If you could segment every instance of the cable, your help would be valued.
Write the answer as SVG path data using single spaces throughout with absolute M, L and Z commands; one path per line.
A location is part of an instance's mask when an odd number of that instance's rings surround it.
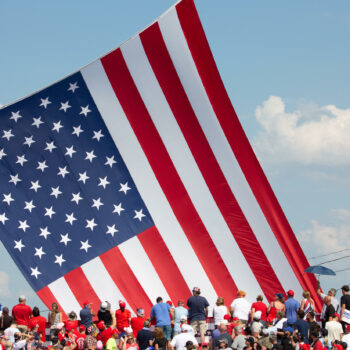
M 350 268 L 345 268 L 345 269 L 334 271 L 337 272 L 342 272 L 348 270 L 350 270 Z
M 337 261 L 345 258 L 349 258 L 350 256 L 349 254 L 348 256 L 346 256 L 339 258 L 334 259 L 322 262 L 323 263 L 318 263 L 318 265 L 322 265 L 327 263 Z
M 330 253 L 317 256 L 308 258 L 308 260 L 310 260 L 322 257 L 327 256 L 338 253 L 350 250 L 350 249 L 345 249 L 341 250 Z

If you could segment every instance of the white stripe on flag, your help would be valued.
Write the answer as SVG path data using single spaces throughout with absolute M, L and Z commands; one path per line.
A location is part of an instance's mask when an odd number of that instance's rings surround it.
M 236 284 L 240 289 L 245 289 L 251 295 L 256 295 L 261 293 L 261 288 L 258 283 L 216 204 L 191 153 L 191 152 L 163 93 L 149 63 L 141 42 L 138 35 L 121 46 L 123 55 L 129 70 L 140 94 L 175 167 L 201 219 L 210 235 L 233 279 Z
M 49 284 L 48 286 L 58 303 L 60 304 L 63 309 L 67 314 L 72 311 L 75 311 L 77 314 L 79 318 L 80 309 L 82 308 L 77 300 L 74 295 L 64 277 L 62 277 Z
M 100 60 L 92 63 L 81 70 L 82 75 L 114 141 L 148 209 L 151 214 L 157 228 L 175 261 L 190 290 L 194 286 L 200 286 L 204 295 L 216 297 L 216 294 L 208 278 L 176 218 L 163 192 L 131 127 L 109 82 Z
M 118 300 L 125 300 L 128 308 L 134 312 L 136 311 L 132 309 L 127 300 L 120 291 L 109 274 L 104 265 L 99 257 L 97 257 L 82 265 L 81 267 L 90 283 L 95 292 L 101 301 L 107 301 L 111 303 L 111 309 L 115 310 L 119 308 Z
M 231 149 L 216 117 L 201 81 L 194 63 L 180 24 L 175 7 L 159 19 L 160 28 L 168 50 L 179 77 L 201 126 L 231 189 L 270 263 L 278 278 L 285 289 L 294 289 L 298 294 L 302 292 L 302 288 L 270 227 L 267 222 Z
M 167 292 L 151 262 L 144 249 L 137 237 L 133 237 L 118 246 L 128 264 L 147 295 L 152 303 L 156 304 L 156 297 L 162 296 L 164 301 L 170 299 Z

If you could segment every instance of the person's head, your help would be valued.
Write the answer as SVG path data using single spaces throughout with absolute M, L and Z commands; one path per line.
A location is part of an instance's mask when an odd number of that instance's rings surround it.
M 277 301 L 284 302 L 284 297 L 282 293 L 276 293 L 275 296 L 275 300 Z
M 288 298 L 293 298 L 294 296 L 294 291 L 292 290 L 288 290 L 287 294 Z
M 35 317 L 40 316 L 40 311 L 38 307 L 36 306 L 35 306 L 32 311 L 33 316 Z
M 303 293 L 303 297 L 307 299 L 311 298 L 310 297 L 310 292 L 308 290 L 304 290 Z
M 126 340 L 127 344 L 131 344 L 135 343 L 135 339 L 132 333 L 128 334 L 127 333 Z
M 279 320 L 285 317 L 285 312 L 283 311 L 277 311 L 276 316 Z
M 164 338 L 164 333 L 162 329 L 158 327 L 157 326 L 154 330 L 153 335 L 154 333 L 154 338 L 156 339 L 160 339 Z
M 304 311 L 299 309 L 297 313 L 297 317 L 300 319 L 303 319 L 305 315 L 305 312 Z
M 246 344 L 247 348 L 253 348 L 254 346 L 255 341 L 253 337 L 250 336 L 246 338 Z
M 2 315 L 6 316 L 9 315 L 9 308 L 8 307 L 4 307 L 2 310 Z
M 183 315 L 182 317 L 181 315 L 180 322 L 182 324 L 186 324 L 187 322 L 187 317 Z
M 137 316 L 142 318 L 143 316 L 144 318 L 145 311 L 144 313 L 144 309 L 140 308 L 139 308 L 135 311 L 137 311 Z
M 195 348 L 195 346 L 192 341 L 187 341 L 185 345 L 186 349 L 189 350 L 194 350 Z
M 349 285 L 345 285 L 344 286 L 343 285 L 341 289 L 342 289 L 343 296 L 344 295 L 349 293 Z
M 179 301 L 178 299 L 178 306 L 180 306 L 184 307 L 185 303 L 184 300 L 180 299 Z
M 207 343 L 202 343 L 202 350 L 208 350 L 209 348 L 209 344 Z
M 222 320 L 220 323 L 218 328 L 219 328 L 220 333 L 225 333 L 227 331 L 227 327 L 228 323 L 227 320 Z
M 201 292 L 199 287 L 194 287 L 192 291 L 194 296 L 196 296 L 200 295 Z
M 73 311 L 71 311 L 68 315 L 69 320 L 75 321 L 76 319 L 77 321 L 77 314 Z
M 87 300 L 83 303 L 83 307 L 86 308 L 87 308 L 91 309 L 92 303 L 91 301 Z
M 81 334 L 85 334 L 86 330 L 86 327 L 84 325 L 80 325 L 79 327 L 79 331 Z
M 312 311 L 310 311 L 307 315 L 307 319 L 309 322 L 313 322 L 315 317 L 315 313 Z
M 51 312 L 55 312 L 57 313 L 59 312 L 59 308 L 57 303 L 55 302 L 53 302 L 51 306 Z
M 319 334 L 318 333 L 317 331 L 313 330 L 314 331 L 310 332 L 310 339 L 311 337 L 312 341 L 316 341 L 314 340 L 318 339 Z
M 114 339 L 118 339 L 119 335 L 119 331 L 117 329 L 113 329 L 112 332 L 112 336 Z
M 254 321 L 260 321 L 262 314 L 262 312 L 260 311 L 256 311 L 253 316 Z
M 216 303 L 217 306 L 224 305 L 224 298 L 220 297 L 218 297 Z
M 97 323 L 97 328 L 100 330 L 98 331 L 103 331 L 105 328 L 105 322 L 102 320 Z
M 14 320 L 12 321 L 10 326 L 13 327 L 17 327 L 17 322 Z
M 124 310 L 126 306 L 126 304 L 123 300 L 119 300 L 119 306 L 121 310 Z
M 334 313 L 333 317 L 331 318 L 335 321 L 339 321 L 340 317 L 341 316 L 337 313 Z
M 238 290 L 237 293 L 237 297 L 240 298 L 244 298 L 246 296 L 246 292 L 242 290 Z
M 163 301 L 162 297 L 157 297 L 156 302 L 156 303 L 160 303 L 163 302 Z
M 235 333 L 237 336 L 241 334 L 242 334 L 242 327 L 240 326 L 235 326 L 234 329 Z
M 259 302 L 262 302 L 263 300 L 263 296 L 262 295 L 258 295 L 256 299 L 258 303 Z
M 24 304 L 26 303 L 26 297 L 24 295 L 20 295 L 19 298 L 19 303 Z
M 181 332 L 184 333 L 193 333 L 193 329 L 192 326 L 191 326 L 187 324 L 183 324 L 181 328 Z
M 220 349 L 224 349 L 228 347 L 228 342 L 226 338 L 223 338 L 219 339 L 219 347 Z
M 145 320 L 143 323 L 143 325 L 145 328 L 149 328 L 150 326 L 150 321 L 149 320 Z
M 330 296 L 326 296 L 324 299 L 325 306 L 326 304 L 327 306 L 331 304 L 331 297 Z
M 337 293 L 337 290 L 335 288 L 331 288 L 328 292 L 328 295 L 332 297 L 332 296 L 335 297 Z

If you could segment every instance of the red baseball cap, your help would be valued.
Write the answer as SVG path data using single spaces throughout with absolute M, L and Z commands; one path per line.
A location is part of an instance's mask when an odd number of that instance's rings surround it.
M 112 332 L 112 336 L 114 334 L 118 334 L 119 336 L 120 332 L 116 329 L 113 329 Z
M 287 295 L 290 296 L 294 296 L 294 291 L 292 290 L 288 290 Z
M 230 320 L 230 316 L 227 314 L 225 315 L 224 316 L 225 321 L 226 320 Z
M 337 313 L 336 313 L 332 316 L 339 318 L 340 318 L 340 315 Z
M 84 306 L 84 307 L 90 304 L 92 304 L 92 302 L 86 301 L 85 300 L 83 304 Z
M 126 305 L 126 303 L 124 301 L 120 300 L 119 301 L 119 306 L 121 307 L 125 307 Z
M 97 326 L 99 330 L 101 330 L 105 328 L 105 323 L 102 319 L 101 321 L 97 323 Z
M 80 325 L 79 327 L 79 331 L 82 331 L 86 329 L 87 328 L 83 325 Z
M 173 304 L 171 300 L 167 300 L 169 301 L 165 302 L 171 306 L 173 306 Z
M 343 350 L 343 349 L 342 345 L 338 344 L 333 344 L 334 347 L 338 350 Z
M 238 321 L 240 319 L 238 317 L 234 317 L 233 320 L 234 321 Z

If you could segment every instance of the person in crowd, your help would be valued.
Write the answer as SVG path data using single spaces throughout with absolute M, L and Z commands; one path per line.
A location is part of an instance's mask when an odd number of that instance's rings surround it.
M 319 339 L 319 334 L 316 332 L 311 332 L 310 336 L 311 340 L 310 348 L 313 350 L 323 350 L 323 346 L 320 340 Z
M 2 311 L 2 313 L 0 317 L 0 334 L 3 334 L 4 330 L 10 326 L 13 320 L 13 317 L 9 315 L 9 309 L 8 307 L 4 307 Z
M 304 343 L 307 344 L 309 344 L 309 334 L 310 324 L 305 319 L 304 321 L 305 313 L 304 311 L 300 309 L 297 313 L 297 319 L 295 323 L 294 324 L 294 328 L 302 338 Z
M 41 316 L 40 313 L 39 309 L 38 307 L 34 307 L 32 313 L 33 317 L 30 318 L 28 325 L 29 329 L 33 330 L 36 325 L 38 325 L 38 329 L 37 331 L 39 334 L 42 342 L 45 342 L 46 340 L 46 321 L 45 317 Z
M 89 301 L 85 301 L 83 304 L 83 309 L 80 310 L 80 323 L 85 326 L 85 327 L 88 331 L 89 327 L 92 327 L 93 325 L 93 317 L 94 315 L 91 310 L 92 304 L 93 303 Z
M 342 341 L 346 343 L 347 343 L 347 348 L 350 349 L 350 325 L 347 325 L 345 328 L 345 332 L 342 338 Z
M 322 299 L 324 302 L 325 297 L 328 296 L 331 298 L 331 302 L 333 306 L 335 311 L 333 312 L 338 312 L 339 307 L 339 303 L 337 299 L 335 298 L 337 291 L 335 288 L 331 288 L 328 292 L 327 295 L 322 292 L 319 281 L 317 281 L 317 293 Z M 322 328 L 326 327 L 325 326 L 325 318 L 326 304 L 323 304 L 322 313 L 321 311 Z
M 113 329 L 112 331 L 112 335 L 107 341 L 106 346 L 106 350 L 116 350 L 118 345 L 117 342 L 117 340 L 119 336 L 119 331 L 117 329 Z
M 252 334 L 255 339 L 258 339 L 263 327 L 263 323 L 261 321 L 261 317 L 262 313 L 261 311 L 257 311 L 253 314 L 251 326 L 251 330 Z
M 318 331 L 320 330 L 320 326 L 315 320 L 315 313 L 314 311 L 310 311 L 307 315 L 307 319 L 306 319 L 309 324 L 310 332 L 309 330 L 310 334 L 312 331 Z
M 287 293 L 288 298 L 285 302 L 286 315 L 288 324 L 290 326 L 294 325 L 297 319 L 297 312 L 300 308 L 300 302 L 295 299 L 294 298 L 294 292 L 293 290 L 289 290 Z
M 224 298 L 220 297 L 218 298 L 217 299 L 216 304 L 213 309 L 214 324 L 216 328 L 217 327 L 218 327 L 221 321 L 224 319 L 225 315 L 228 315 L 229 313 L 227 306 L 225 306 Z
M 126 304 L 123 300 L 119 300 L 119 309 L 115 311 L 116 326 L 119 332 L 123 332 L 124 330 L 124 328 L 129 327 L 131 320 L 131 314 L 130 310 L 126 309 Z
M 136 311 L 138 316 L 131 318 L 131 329 L 132 327 L 134 337 L 137 337 L 138 332 L 144 327 L 144 321 L 146 320 L 145 315 L 144 309 L 138 308 Z
M 251 305 L 245 297 L 246 297 L 246 293 L 244 291 L 240 290 L 237 293 L 237 298 L 232 302 L 230 310 L 232 317 L 237 317 L 243 324 L 247 324 L 248 321 L 251 308 Z
M 194 287 L 192 291 L 193 295 L 187 299 L 187 305 L 189 309 L 189 319 L 195 335 L 199 331 L 200 336 L 201 340 L 201 344 L 205 342 L 205 334 L 207 330 L 206 318 L 208 314 L 208 310 L 209 304 L 206 298 L 200 295 L 201 292 L 199 287 Z
M 5 350 L 6 348 L 7 343 L 8 339 L 7 336 L 4 335 L 0 335 L 0 350 Z
M 162 298 L 158 297 L 156 300 L 156 304 L 152 307 L 151 312 L 151 318 L 155 320 L 156 322 L 156 327 L 161 328 L 165 336 L 168 341 L 171 339 L 171 320 L 174 319 L 174 310 L 168 303 L 164 303 Z
M 227 331 L 227 324 L 221 323 L 220 324 L 218 328 L 220 333 L 215 342 L 215 349 L 221 348 L 220 345 L 220 343 L 224 340 L 226 340 L 228 348 L 229 347 L 231 347 L 232 343 L 232 337 Z
M 282 293 L 276 293 L 275 296 L 275 300 L 270 303 L 267 310 L 268 316 L 268 320 L 271 321 L 275 321 L 277 317 L 277 312 L 281 311 L 285 312 L 284 297 Z
M 142 329 L 138 331 L 137 336 L 137 341 L 139 345 L 139 349 L 142 350 L 144 350 L 150 346 L 152 346 L 153 334 L 150 330 L 150 322 L 149 320 L 145 320 Z
M 122 340 L 121 345 L 121 350 L 139 350 L 139 347 L 132 333 L 128 333 L 124 339 Z
M 345 285 L 341 288 L 342 292 L 342 296 L 340 300 L 340 304 L 341 308 L 340 313 L 340 320 L 342 321 L 343 331 L 348 323 L 350 323 L 350 303 L 349 286 L 347 285 Z
M 305 320 L 306 320 L 308 313 L 315 310 L 315 303 L 313 299 L 311 298 L 310 293 L 308 290 L 304 290 L 302 296 L 303 296 L 303 300 L 302 298 L 300 309 L 304 311 L 305 316 Z
M 53 302 L 51 306 L 51 309 L 48 314 L 48 322 L 49 322 L 51 326 L 50 334 L 52 337 L 54 333 L 57 328 L 57 324 L 62 323 L 62 315 L 61 311 L 60 311 L 57 303 L 55 302 Z
M 182 350 L 186 350 L 186 346 L 189 341 L 193 343 L 192 344 L 197 350 L 198 346 L 198 343 L 196 339 L 193 334 L 193 329 L 190 325 L 184 324 L 181 329 L 181 333 L 175 336 L 172 340 L 169 345 L 170 349 Z
M 16 333 L 21 333 L 17 325 L 16 321 L 13 320 L 10 326 L 6 330 L 5 328 L 4 334 L 8 339 L 10 341 L 13 343 L 15 340 L 15 338 L 14 337 Z
M 83 325 L 79 325 L 78 330 L 78 332 L 76 334 L 76 338 L 75 340 L 77 345 L 77 349 L 79 350 L 83 350 L 84 348 L 84 343 L 86 336 L 86 327 Z
M 176 335 L 181 333 L 181 324 L 183 324 L 187 322 L 188 316 L 188 310 L 184 307 L 184 303 L 185 304 L 183 300 L 179 300 L 178 302 L 178 306 L 175 308 L 174 313 L 174 321 L 173 336 L 177 336 Z
M 260 311 L 261 313 L 261 321 L 266 322 L 267 318 L 267 307 L 265 303 L 263 301 L 263 297 L 262 295 L 258 295 L 255 302 L 251 305 L 251 309 L 250 314 L 252 320 L 255 313 L 255 312 Z
M 115 325 L 113 323 L 111 327 L 106 327 L 104 321 L 100 321 L 97 323 L 97 327 L 99 331 L 99 332 L 97 336 L 97 340 L 101 340 L 103 344 L 105 347 L 108 340 L 112 335 L 113 330 Z
M 339 321 L 339 314 L 335 313 L 326 324 L 325 327 L 328 332 L 328 343 L 329 349 L 333 343 L 337 340 L 342 340 L 343 333 L 343 329 L 341 324 Z
M 77 319 L 77 314 L 73 311 L 71 311 L 68 315 L 68 319 L 63 322 L 66 329 L 67 328 L 71 328 L 75 330 L 77 330 L 79 323 Z
M 13 307 L 12 311 L 12 315 L 16 322 L 17 322 L 18 328 L 22 333 L 23 333 L 27 332 L 29 323 L 29 320 L 32 314 L 32 310 L 30 306 L 26 305 L 26 297 L 22 294 L 19 298 L 19 303 Z
M 325 296 L 324 301 L 324 305 L 325 303 L 326 307 L 324 315 L 324 320 L 325 324 L 330 320 L 331 320 L 336 312 L 335 313 L 335 309 L 331 301 L 332 300 L 330 296 Z
M 113 321 L 113 314 L 111 310 L 111 306 L 109 302 L 108 301 L 104 301 L 100 303 L 99 309 L 97 315 L 98 321 L 104 321 L 106 327 L 108 327 L 112 325 Z
M 153 337 L 152 347 L 153 346 L 155 350 L 167 350 L 168 346 L 168 340 L 163 331 L 163 328 L 159 327 L 156 327 L 154 330 L 153 335 L 154 339 Z
M 97 347 L 97 341 L 96 337 L 92 336 L 94 335 L 90 333 L 85 337 L 84 344 L 84 349 L 89 350 L 95 350 Z

